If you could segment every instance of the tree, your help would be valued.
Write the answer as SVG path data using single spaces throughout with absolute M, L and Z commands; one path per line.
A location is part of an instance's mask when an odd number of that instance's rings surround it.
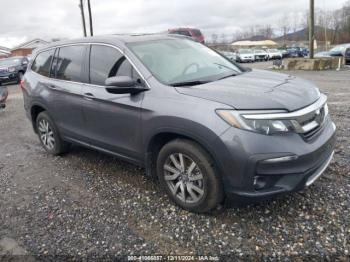
M 286 36 L 290 31 L 290 21 L 289 17 L 287 13 L 286 13 L 280 18 L 279 23 L 280 32 L 282 33 L 282 34 L 284 38 L 283 37 L 284 41 L 285 43 L 286 41 Z

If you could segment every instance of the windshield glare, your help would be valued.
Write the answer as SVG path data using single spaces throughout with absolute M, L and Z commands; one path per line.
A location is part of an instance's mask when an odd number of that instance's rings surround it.
M 0 67 L 14 66 L 20 64 L 20 59 L 2 59 L 4 60 L 0 60 Z
M 190 40 L 180 39 L 165 39 L 159 40 L 133 43 L 127 44 L 130 48 L 142 62 L 159 81 L 168 85 L 173 85 L 179 83 L 200 81 L 203 82 L 208 82 L 215 81 L 229 75 L 243 73 L 240 69 L 232 63 L 214 51 L 199 43 Z

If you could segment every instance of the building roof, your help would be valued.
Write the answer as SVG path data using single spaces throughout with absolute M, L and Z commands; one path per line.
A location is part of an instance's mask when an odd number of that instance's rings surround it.
M 11 51 L 19 49 L 34 49 L 40 47 L 40 46 L 48 44 L 49 42 L 46 41 L 38 38 L 31 40 L 21 44 L 11 49 Z
M 233 46 L 247 46 L 245 47 L 254 46 L 275 46 L 279 45 L 275 42 L 271 40 L 253 41 L 249 41 L 249 40 L 247 41 L 238 41 L 231 44 Z
M 0 47 L 0 54 L 10 55 L 11 54 L 11 50 L 8 48 L 1 46 Z

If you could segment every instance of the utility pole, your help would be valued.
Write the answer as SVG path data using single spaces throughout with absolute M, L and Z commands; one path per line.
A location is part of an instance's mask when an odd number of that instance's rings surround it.
M 326 50 L 324 51 L 328 51 L 328 47 L 327 32 L 327 27 L 326 24 L 324 30 L 325 28 L 325 48 Z
M 309 28 L 309 43 L 310 55 L 310 59 L 313 59 L 314 57 L 314 42 L 315 38 L 314 33 L 314 0 L 310 0 L 310 7 Z
M 85 20 L 84 9 L 83 4 L 83 0 L 80 0 L 79 9 L 80 7 L 81 12 L 82 22 L 84 37 L 88 36 L 87 35 L 86 30 Z
M 90 27 L 90 35 L 93 36 L 93 29 L 92 16 L 91 9 L 90 0 L 87 0 L 88 4 L 89 21 Z

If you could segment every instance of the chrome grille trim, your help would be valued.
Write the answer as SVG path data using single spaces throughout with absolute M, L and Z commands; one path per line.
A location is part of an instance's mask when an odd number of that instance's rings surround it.
M 326 120 L 328 113 L 328 109 L 326 105 L 327 99 L 327 95 L 321 94 L 319 99 L 314 103 L 302 109 L 292 112 L 284 113 L 245 114 L 241 115 L 246 119 L 261 120 L 290 120 L 294 128 L 295 132 L 302 134 L 307 133 L 320 128 Z
M 309 177 L 306 183 L 306 185 L 307 187 L 314 183 L 324 172 L 327 168 L 332 160 L 334 155 L 334 151 L 333 150 L 331 154 L 325 162 L 313 175 Z

